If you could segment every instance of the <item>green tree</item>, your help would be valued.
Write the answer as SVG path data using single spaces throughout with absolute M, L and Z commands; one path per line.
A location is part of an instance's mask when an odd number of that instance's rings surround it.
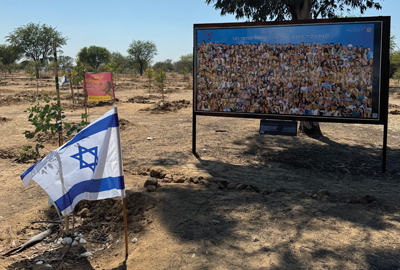
M 336 18 L 339 12 L 347 11 L 349 14 L 353 9 L 358 9 L 362 15 L 366 9 L 373 8 L 378 10 L 382 8 L 380 4 L 375 0 L 266 0 L 262 1 L 246 0 L 204 0 L 208 4 L 215 3 L 213 8 L 221 10 L 221 15 L 230 14 L 235 14 L 237 19 L 247 18 L 252 21 L 262 21 L 273 20 L 280 21 L 288 19 L 291 20 L 298 20 L 324 18 Z M 310 135 L 322 135 L 318 122 L 308 121 L 301 121 L 299 129 L 301 132 Z
M 390 61 L 389 76 L 392 77 L 399 69 L 400 71 L 400 51 L 395 51 L 390 57 Z
M 83 81 L 87 72 L 87 67 L 84 63 L 80 62 L 78 62 L 76 66 L 72 69 L 69 79 L 70 79 L 72 85 L 75 85 L 78 93 L 78 101 L 79 99 L 79 93 L 78 88 L 79 84 Z
M 161 67 L 160 69 L 156 70 L 155 81 L 158 82 L 157 87 L 160 88 L 160 89 L 162 93 L 162 102 L 164 105 L 164 83 L 166 78 L 166 74 Z
M 143 71 L 146 68 L 157 53 L 157 49 L 156 45 L 152 42 L 151 41 L 147 41 L 133 40 L 133 41 L 129 46 L 128 50 L 127 51 L 129 55 L 131 61 L 133 62 L 134 66 L 137 65 L 140 74 L 142 77 Z
M 40 25 L 40 24 L 29 23 L 27 25 L 17 28 L 6 37 L 6 41 L 19 50 L 27 60 L 38 61 L 42 64 L 53 54 L 53 41 L 56 45 L 56 48 L 60 48 L 64 45 L 66 45 L 67 38 L 62 36 L 61 32 L 57 31 L 55 27 L 48 26 L 45 24 Z M 36 77 L 39 78 L 39 68 L 37 68 L 36 73 Z
M 73 66 L 73 58 L 69 56 L 65 56 L 61 55 L 57 57 L 57 62 L 59 66 L 59 70 L 63 70 L 65 73 L 65 69 L 68 68 L 72 68 Z
M 84 114 L 81 115 L 81 122 L 77 125 L 71 125 L 70 123 L 64 122 L 65 115 L 64 110 L 58 104 L 56 97 L 51 97 L 49 93 L 45 93 L 42 97 L 31 97 L 31 105 L 25 112 L 29 112 L 28 121 L 35 127 L 34 131 L 25 130 L 23 133 L 27 139 L 33 140 L 36 144 L 33 151 L 32 146 L 23 146 L 24 152 L 20 152 L 20 162 L 29 157 L 35 158 L 40 157 L 40 149 L 44 148 L 44 143 L 45 137 L 54 135 L 59 129 L 67 131 L 63 136 L 65 140 L 75 132 L 79 132 L 85 126 L 89 124 L 84 118 L 88 116 Z M 65 129 L 61 129 L 63 125 Z M 28 152 L 32 149 L 31 153 Z
M 11 45 L 1 44 L 0 47 L 0 55 L 1 61 L 3 64 L 6 70 L 11 74 L 12 71 L 14 66 L 15 62 L 21 58 L 21 54 L 20 50 L 16 47 Z
M 182 69 L 183 70 L 187 73 L 191 73 L 193 70 L 193 54 L 191 53 L 189 54 L 180 56 L 180 60 L 174 63 L 174 70 L 179 73 L 182 73 Z
M 157 62 L 151 67 L 156 70 L 161 69 L 166 72 L 171 71 L 173 70 L 173 66 L 172 59 L 167 59 L 161 62 Z
M 77 55 L 78 61 L 81 62 L 86 63 L 96 70 L 101 64 L 105 64 L 109 62 L 111 55 L 111 53 L 106 48 L 97 46 L 90 46 L 89 48 L 85 47 L 81 49 Z
M 266 0 L 262 1 L 246 0 L 205 0 L 207 4 L 215 3 L 213 8 L 221 10 L 221 15 L 230 14 L 235 14 L 237 19 L 247 18 L 252 21 L 262 21 L 273 20 L 280 21 L 288 19 L 295 20 L 323 18 L 333 18 L 337 17 L 338 13 L 343 13 L 343 11 L 349 13 L 357 8 L 362 15 L 364 11 L 370 8 L 374 8 L 378 10 L 382 8 L 380 4 L 375 0 Z
M 118 77 L 118 72 L 119 74 L 122 70 L 122 65 L 119 65 L 115 62 L 110 62 L 112 63 L 108 63 L 105 67 L 105 71 L 108 72 L 112 73 L 112 76 L 114 80 L 115 83 L 115 85 Z
M 28 75 L 31 79 L 31 80 L 36 77 L 37 91 L 37 96 L 38 94 L 38 77 L 36 76 L 37 72 L 37 71 L 40 67 L 40 61 L 30 61 L 25 67 L 25 71 L 26 75 Z
M 149 93 L 151 89 L 151 83 L 154 76 L 154 70 L 150 68 L 147 68 L 145 72 L 145 76 L 148 78 L 149 82 Z
M 397 69 L 395 73 L 393 74 L 392 78 L 397 81 L 397 84 L 399 84 L 400 80 L 400 69 Z
M 111 53 L 110 62 L 116 63 L 117 65 L 122 67 L 122 69 L 127 69 L 125 68 L 129 67 L 129 58 L 127 56 L 123 56 L 121 53 L 117 52 L 113 52 Z

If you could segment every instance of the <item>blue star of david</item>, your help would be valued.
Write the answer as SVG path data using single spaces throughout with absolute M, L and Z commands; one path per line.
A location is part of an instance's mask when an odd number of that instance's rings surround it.
M 96 165 L 97 167 L 98 161 L 97 152 L 98 148 L 97 146 L 89 149 L 86 148 L 81 146 L 77 146 L 79 147 L 79 153 L 76 154 L 71 156 L 73 158 L 79 160 L 80 164 L 80 169 L 89 168 L 94 172 Z M 87 162 L 83 160 L 83 155 L 86 153 L 88 153 L 93 155 L 94 157 L 94 162 L 92 163 L 87 163 Z

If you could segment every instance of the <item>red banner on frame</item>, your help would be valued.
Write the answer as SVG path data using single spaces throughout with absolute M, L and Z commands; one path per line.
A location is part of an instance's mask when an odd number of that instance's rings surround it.
M 112 77 L 112 73 L 108 73 L 92 74 L 86 73 L 85 76 L 86 84 L 86 88 L 88 96 L 88 100 L 91 101 L 100 101 L 111 100 L 111 97 L 115 99 L 115 95 Z

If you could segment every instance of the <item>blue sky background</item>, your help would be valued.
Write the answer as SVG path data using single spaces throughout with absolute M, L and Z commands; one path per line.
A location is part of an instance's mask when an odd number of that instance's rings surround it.
M 334 44 L 341 43 L 344 45 L 352 44 L 353 46 L 360 46 L 373 48 L 374 34 L 374 24 L 361 24 L 348 24 L 342 25 L 334 24 L 310 26 L 282 27 L 267 27 L 247 28 L 229 29 L 217 30 L 219 29 L 197 30 L 196 43 L 207 42 L 220 42 L 228 44 L 258 44 L 259 42 L 277 44 L 299 44 L 303 42 L 323 43 L 324 44 L 333 42 Z M 370 31 L 366 31 L 369 27 Z
M 153 60 L 162 61 L 169 58 L 175 61 L 181 56 L 192 52 L 193 40 L 193 24 L 202 23 L 244 22 L 245 18 L 237 22 L 233 15 L 220 16 L 220 11 L 214 9 L 212 5 L 206 5 L 203 0 L 176 0 L 172 1 L 158 0 L 140 1 L 136 0 L 94 1 L 89 0 L 85 1 L 72 0 L 68 1 L 28 0 L 14 0 L 10 1 L 2 1 L 0 8 L 0 44 L 5 42 L 5 37 L 16 28 L 32 22 L 37 23 L 45 23 L 54 27 L 64 35 L 68 37 L 67 45 L 63 47 L 64 54 L 75 58 L 79 50 L 85 46 L 95 45 L 105 47 L 111 51 L 117 51 L 125 55 L 129 45 L 133 39 L 140 40 L 152 40 L 158 48 L 158 54 Z M 366 11 L 363 16 L 392 16 L 392 33 L 396 35 L 396 41 L 400 46 L 400 16 L 396 16 L 400 10 L 400 0 L 386 0 L 381 2 L 383 9 L 379 11 L 373 10 Z M 359 15 L 357 11 L 353 11 L 353 15 Z

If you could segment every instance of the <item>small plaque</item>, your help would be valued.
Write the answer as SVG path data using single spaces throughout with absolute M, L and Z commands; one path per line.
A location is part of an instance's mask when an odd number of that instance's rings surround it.
M 91 101 L 106 101 L 111 100 L 111 97 L 107 95 L 103 95 L 105 96 L 88 96 L 88 100 Z
M 262 134 L 275 135 L 296 136 L 297 136 L 297 122 L 295 121 L 283 121 L 265 120 L 261 120 L 260 123 L 260 129 L 259 133 Z

